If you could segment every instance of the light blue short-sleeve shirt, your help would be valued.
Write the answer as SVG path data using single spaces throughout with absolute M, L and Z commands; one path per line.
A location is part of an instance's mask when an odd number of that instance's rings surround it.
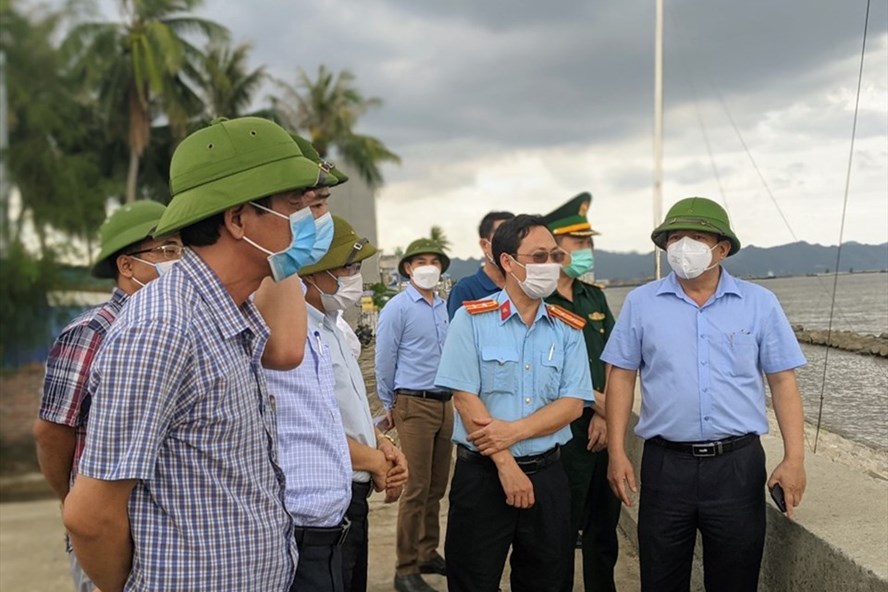
M 763 374 L 771 374 L 804 366 L 806 362 L 796 338 L 775 295 L 761 286 L 734 278 L 723 267 L 716 292 L 701 308 L 686 295 L 674 274 L 635 289 L 627 297 L 601 359 L 617 367 L 641 372 L 642 406 L 636 434 L 645 439 L 657 436 L 673 441 L 686 442 L 705 441 L 752 433 L 763 434 L 768 431 Z
M 463 308 L 456 312 L 449 329 L 435 383 L 439 387 L 478 395 L 493 418 L 514 421 L 527 417 L 551 402 L 566 397 L 590 401 L 594 399 L 583 333 L 549 314 L 545 305 L 541 305 L 530 328 L 524 322 L 504 290 L 492 296 L 500 305 L 496 310 L 471 315 Z M 509 448 L 514 457 L 540 454 L 558 445 L 567 443 L 572 435 L 568 424 L 554 433 L 521 441 Z M 455 443 L 476 450 L 468 441 L 465 426 L 457 413 L 452 438 Z

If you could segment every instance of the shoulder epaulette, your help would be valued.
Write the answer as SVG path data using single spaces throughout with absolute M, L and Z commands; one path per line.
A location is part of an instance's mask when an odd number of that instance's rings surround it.
M 579 330 L 583 329 L 585 327 L 586 323 L 585 319 L 557 305 L 547 304 L 547 309 L 549 314 L 557 318 L 572 327 Z
M 469 300 L 462 303 L 468 313 L 472 315 L 492 311 L 498 309 L 499 304 L 496 300 L 488 299 L 484 299 L 480 300 Z

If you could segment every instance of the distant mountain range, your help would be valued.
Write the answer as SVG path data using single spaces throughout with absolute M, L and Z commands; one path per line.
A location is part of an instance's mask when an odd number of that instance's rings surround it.
M 752 246 L 744 246 L 740 252 L 726 260 L 725 266 L 732 274 L 743 277 L 788 276 L 831 272 L 835 270 L 837 247 L 812 244 L 805 242 L 797 242 L 775 247 L 763 248 Z M 643 253 L 623 253 L 595 250 L 595 278 L 613 281 L 623 281 L 653 277 L 653 252 Z M 888 243 L 877 245 L 866 245 L 854 242 L 850 242 L 843 245 L 839 270 L 843 272 L 871 270 L 888 271 Z M 477 270 L 481 263 L 480 259 L 452 259 L 448 274 L 455 279 L 470 275 Z M 664 255 L 662 262 L 664 271 L 670 271 Z

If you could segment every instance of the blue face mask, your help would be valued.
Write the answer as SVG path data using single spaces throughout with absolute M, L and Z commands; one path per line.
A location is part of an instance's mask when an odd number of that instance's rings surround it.
M 592 270 L 594 266 L 594 255 L 591 248 L 587 248 L 574 251 L 570 253 L 571 259 L 571 263 L 563 268 L 564 273 L 571 278 L 576 278 Z
M 259 245 L 247 237 L 243 237 L 245 241 L 261 251 L 269 255 L 268 260 L 274 281 L 279 282 L 296 274 L 302 268 L 312 263 L 311 258 L 312 252 L 316 239 L 316 226 L 309 207 L 293 213 L 289 217 L 273 210 L 251 202 L 253 206 L 282 218 L 289 220 L 291 232 L 291 243 L 287 248 L 279 252 L 273 252 Z
M 313 265 L 320 261 L 328 251 L 334 235 L 334 226 L 331 213 L 327 212 L 315 220 L 316 234 L 314 243 L 309 260 L 305 265 Z

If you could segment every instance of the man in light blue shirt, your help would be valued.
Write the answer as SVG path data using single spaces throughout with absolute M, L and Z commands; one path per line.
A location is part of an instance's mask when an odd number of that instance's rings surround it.
M 656 246 L 666 249 L 673 274 L 630 292 L 601 359 L 613 366 L 608 379 L 606 410 L 610 464 L 608 474 L 614 493 L 630 506 L 628 490 L 637 491 L 633 468 L 625 452 L 623 439 L 631 412 L 637 372 L 642 377 L 642 406 L 636 434 L 645 440 L 638 530 L 642 590 L 685 591 L 689 589 L 691 565 L 697 529 L 702 533 L 706 590 L 749 591 L 756 590 L 765 534 L 765 458 L 758 436 L 768 431 L 763 373 L 767 379 L 784 444 L 784 458 L 768 480 L 768 488 L 780 487 L 785 496 L 788 517 L 799 503 L 805 488 L 803 413 L 794 370 L 806 362 L 776 297 L 761 286 L 733 278 L 720 263 L 741 248 L 723 208 L 705 198 L 690 198 L 677 202 L 651 236 Z
M 449 259 L 437 243 L 428 239 L 418 239 L 409 245 L 399 264 L 399 273 L 410 278 L 408 287 L 389 301 L 379 314 L 376 342 L 376 373 L 378 394 L 390 420 L 392 416 L 410 469 L 410 476 L 400 500 L 397 534 L 397 563 L 394 586 L 400 592 L 428 592 L 433 590 L 421 577 L 421 573 L 444 574 L 444 561 L 438 552 L 440 500 L 445 492 L 451 463 L 453 416 L 450 391 L 435 388 L 435 378 L 448 327 L 448 320 L 445 303 L 435 292 L 441 273 L 448 268 Z
M 375 428 L 370 411 L 364 379 L 356 358 L 350 349 L 343 332 L 338 325 L 339 313 L 355 305 L 362 296 L 363 287 L 360 269 L 363 262 L 378 251 L 366 238 L 359 237 L 348 222 L 333 215 L 334 233 L 329 252 L 316 264 L 300 271 L 306 287 L 305 300 L 313 319 L 320 313 L 323 317 L 318 328 L 331 356 L 335 395 L 345 431 L 352 466 L 351 501 L 346 512 L 350 527 L 342 548 L 342 577 L 345 592 L 366 592 L 368 569 L 368 497 L 373 489 L 386 492 L 385 503 L 397 501 L 408 475 L 406 459 L 389 438 Z
M 554 292 L 566 253 L 558 248 L 542 217 L 521 215 L 502 224 L 493 237 L 493 256 L 505 278 L 505 288 L 490 299 L 463 306 L 454 317 L 435 383 L 453 391 L 457 412 L 453 440 L 457 445 L 457 461 L 451 488 L 446 542 L 448 589 L 452 592 L 497 590 L 510 546 L 512 590 L 559 590 L 573 545 L 570 528 L 570 492 L 567 477 L 561 464 L 559 447 L 571 439 L 570 422 L 580 416 L 585 401 L 593 401 L 593 390 L 582 332 L 583 319 L 561 308 L 545 305 L 541 299 Z

